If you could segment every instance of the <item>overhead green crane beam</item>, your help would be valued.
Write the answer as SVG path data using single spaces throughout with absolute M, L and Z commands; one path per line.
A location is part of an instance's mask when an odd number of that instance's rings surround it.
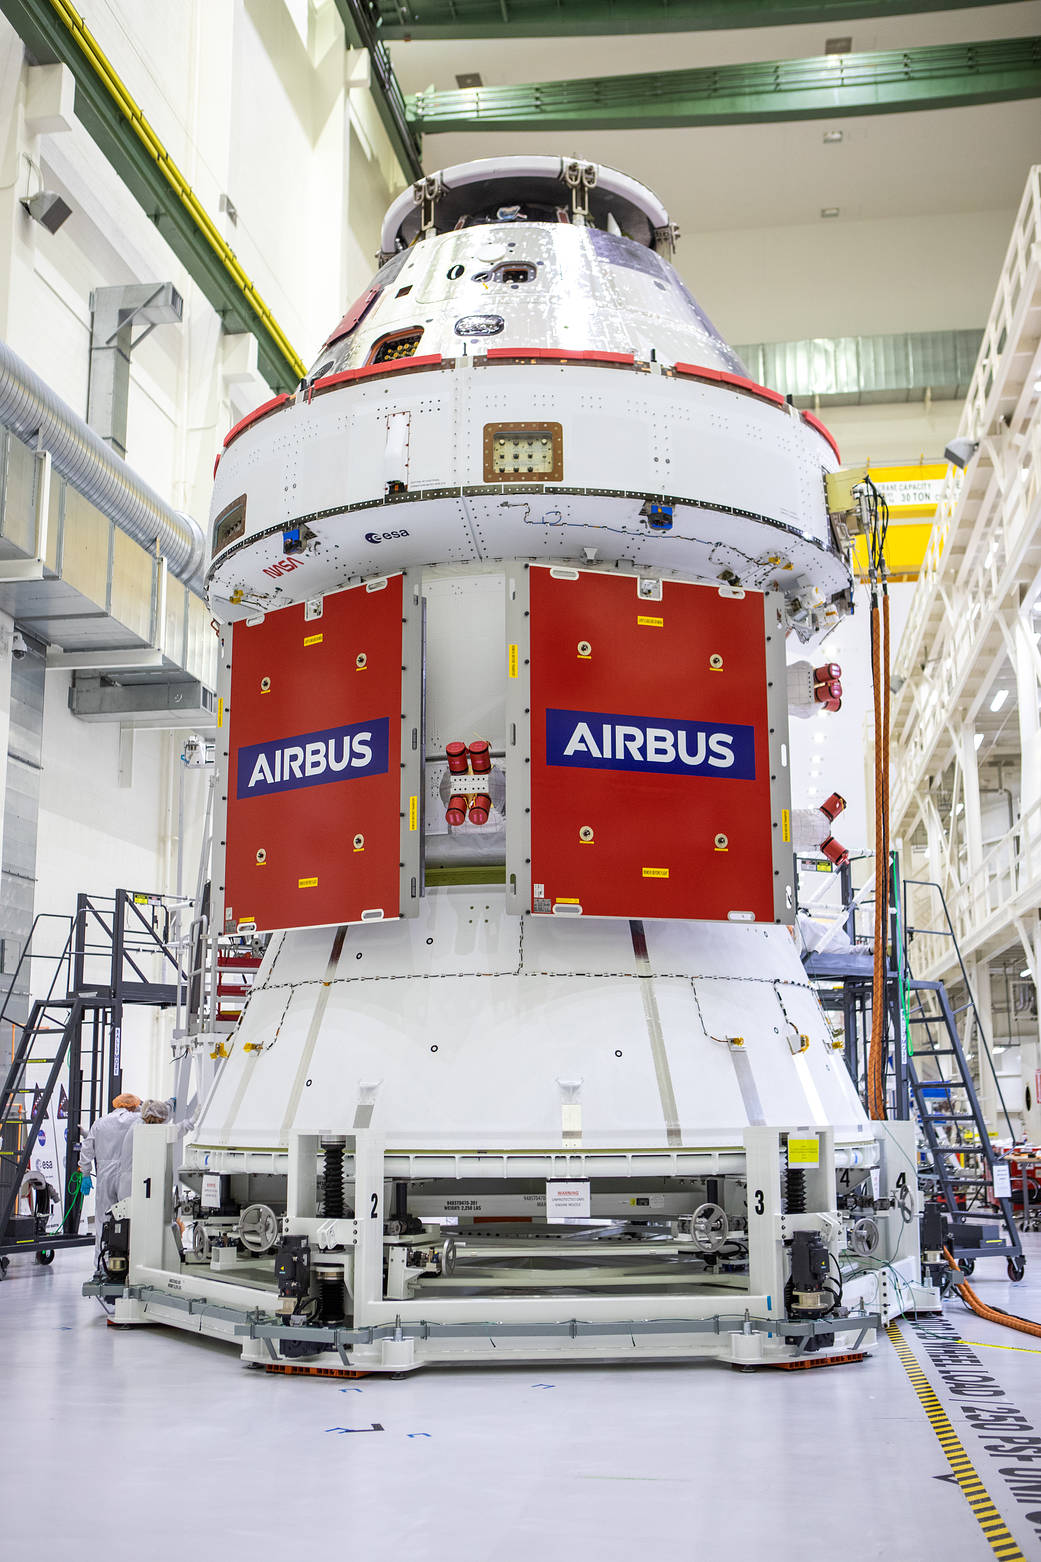
M 673 0 L 370 0 L 370 10 L 378 16 L 380 35 L 385 39 L 435 39 L 626 34 L 697 31 L 805 24 L 840 27 L 853 21 L 998 4 L 1003 0 L 815 0 Z
M 421 133 L 506 130 L 630 129 L 765 123 L 975 105 L 1041 96 L 1041 37 L 858 54 L 838 54 L 805 59 L 418 94 L 407 99 L 410 122 Z

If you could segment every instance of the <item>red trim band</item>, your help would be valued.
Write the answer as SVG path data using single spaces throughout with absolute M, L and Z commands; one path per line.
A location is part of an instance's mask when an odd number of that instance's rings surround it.
M 225 450 L 234 439 L 252 425 L 266 417 L 290 402 L 291 397 L 284 393 L 264 403 L 234 425 L 225 438 L 222 446 Z
M 320 393 L 358 380 L 386 375 L 404 370 L 437 367 L 443 364 L 444 360 L 441 354 L 430 354 L 404 358 L 390 362 L 366 365 L 324 377 L 315 381 L 311 388 L 311 394 Z
M 685 363 L 676 363 L 673 371 L 682 376 L 727 385 L 782 408 L 787 405 L 785 396 L 744 377 L 727 371 Z
M 823 437 L 831 447 L 837 460 L 841 463 L 841 456 L 836 440 L 824 424 L 812 413 L 808 411 L 802 411 L 801 418 Z

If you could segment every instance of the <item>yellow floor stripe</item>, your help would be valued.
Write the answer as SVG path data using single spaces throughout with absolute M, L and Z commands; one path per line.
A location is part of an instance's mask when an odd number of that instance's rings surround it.
M 928 1380 L 895 1324 L 890 1324 L 886 1331 L 891 1342 L 951 1466 L 954 1477 L 992 1550 L 1004 1562 L 1027 1562 L 986 1491 Z

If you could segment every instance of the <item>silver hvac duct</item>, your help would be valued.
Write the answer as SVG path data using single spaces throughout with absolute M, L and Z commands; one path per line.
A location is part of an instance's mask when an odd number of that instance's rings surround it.
M 47 450 L 55 469 L 94 506 L 141 546 L 164 557 L 172 574 L 201 594 L 201 572 L 206 550 L 205 536 L 193 517 L 174 511 L 5 343 L 0 340 L 0 423 L 30 447 Z

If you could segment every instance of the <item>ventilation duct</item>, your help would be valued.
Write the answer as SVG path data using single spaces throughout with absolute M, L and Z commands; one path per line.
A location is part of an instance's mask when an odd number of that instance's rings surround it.
M 936 400 L 962 400 L 966 397 L 983 338 L 982 329 L 867 336 L 744 345 L 735 349 L 753 379 L 792 397 L 797 406 L 833 406 L 907 402 L 929 395 Z
M 0 423 L 28 445 L 49 452 L 54 469 L 133 540 L 151 552 L 158 550 L 174 576 L 201 594 L 201 571 L 206 549 L 204 534 L 193 517 L 174 511 L 113 450 L 4 343 L 0 341 Z

